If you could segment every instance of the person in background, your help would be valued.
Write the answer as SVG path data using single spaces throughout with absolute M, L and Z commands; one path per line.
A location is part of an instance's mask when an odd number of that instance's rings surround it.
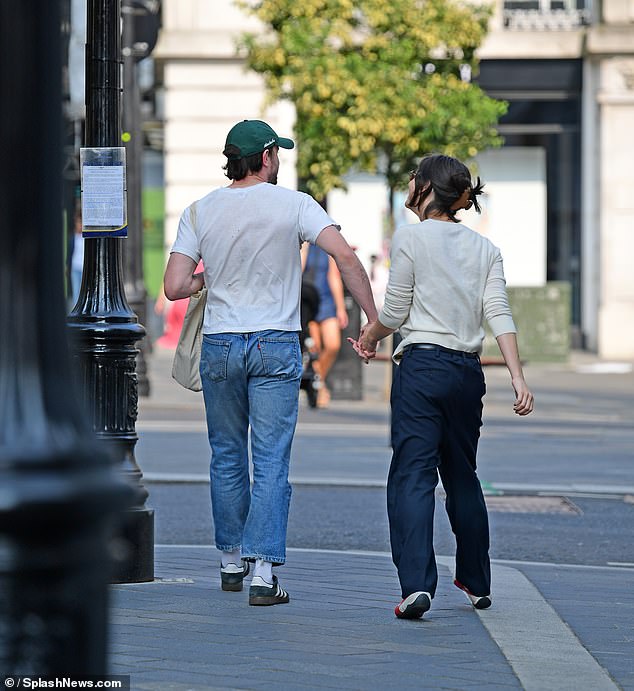
M 308 245 L 305 251 L 304 280 L 314 285 L 319 295 L 319 308 L 315 319 L 309 323 L 309 332 L 314 344 L 313 348 L 318 358 L 313 362 L 313 366 L 321 381 L 317 399 L 317 408 L 327 408 L 330 402 L 330 393 L 326 383 L 326 379 L 338 355 L 341 345 L 341 331 L 348 326 L 348 317 L 345 305 L 343 283 L 335 261 L 318 246 Z
M 227 161 L 225 171 L 232 184 L 212 191 L 183 211 L 164 277 L 164 291 L 171 301 L 189 296 L 206 285 L 208 293 L 203 326 L 203 338 L 200 368 L 211 450 L 210 481 L 216 546 L 221 552 L 221 588 L 226 591 L 241 591 L 252 561 L 255 565 L 249 592 L 249 605 L 273 605 L 287 603 L 290 598 L 271 571 L 286 560 L 286 536 L 291 489 L 288 479 L 291 446 L 296 424 L 302 363 L 299 343 L 301 268 L 300 248 L 303 242 L 316 244 L 333 257 L 352 296 L 373 322 L 377 316 L 366 272 L 334 222 L 310 195 L 277 186 L 278 150 L 294 148 L 293 140 L 280 137 L 265 121 L 247 120 L 237 123 L 227 135 L 224 151 Z M 253 469 L 252 486 L 249 473 L 249 439 Z M 204 273 L 196 273 L 196 264 L 203 259 Z
M 81 286 L 84 258 L 84 240 L 82 232 L 82 219 L 80 210 L 78 209 L 75 214 L 74 223 L 74 231 L 73 242 L 70 266 L 71 290 L 72 292 L 71 296 L 72 302 L 71 309 L 77 302 Z
M 392 555 L 401 585 L 402 601 L 394 608 L 397 618 L 418 619 L 431 607 L 437 584 L 437 570 L 433 547 L 433 522 L 436 486 L 440 475 L 446 495 L 445 505 L 456 540 L 455 585 L 464 591 L 475 608 L 484 609 L 491 605 L 488 514 L 476 469 L 476 456 L 482 418 L 482 399 L 486 391 L 479 355 L 484 337 L 483 318 L 487 319 L 507 366 L 515 395 L 514 412 L 523 417 L 533 410 L 534 401 L 523 374 L 516 339 L 516 330 L 507 298 L 501 253 L 491 242 L 459 222 L 456 214 L 460 209 L 479 208 L 477 197 L 483 191 L 480 178 L 474 183 L 465 164 L 442 154 L 425 157 L 411 174 L 406 206 L 420 218 L 420 223 L 399 227 L 393 238 L 390 273 L 384 304 L 377 321 L 365 326 L 358 341 L 349 339 L 358 354 L 367 361 L 376 355 L 377 342 L 399 328 L 403 338 L 393 354 L 396 364 L 391 396 L 391 438 L 393 453 L 388 479 L 387 498 Z

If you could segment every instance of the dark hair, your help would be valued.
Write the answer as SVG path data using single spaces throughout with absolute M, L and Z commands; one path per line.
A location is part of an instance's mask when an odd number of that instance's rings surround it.
M 227 163 L 224 167 L 226 177 L 235 181 L 244 179 L 250 173 L 256 173 L 260 171 L 263 165 L 263 153 L 267 150 L 271 153 L 275 145 L 268 147 L 264 151 L 244 157 L 236 158 L 229 158 L 231 156 L 240 156 L 240 151 L 235 145 L 229 145 L 224 149 L 223 154 L 228 157 Z
M 454 222 L 459 223 L 456 214 L 460 209 L 474 207 L 479 214 L 481 209 L 476 197 L 481 194 L 484 185 L 478 177 L 474 185 L 468 168 L 461 162 L 449 156 L 438 154 L 433 154 L 422 159 L 417 169 L 411 173 L 411 179 L 415 179 L 415 186 L 409 206 L 416 208 L 434 191 L 434 200 L 425 208 L 425 219 L 434 211 L 446 215 Z

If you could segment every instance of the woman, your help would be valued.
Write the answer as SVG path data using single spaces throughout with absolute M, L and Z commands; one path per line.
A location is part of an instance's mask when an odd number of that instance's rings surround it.
M 348 326 L 348 318 L 345 306 L 343 284 L 335 262 L 329 255 L 317 246 L 311 245 L 303 257 L 304 263 L 304 280 L 313 284 L 319 295 L 319 308 L 315 319 L 309 323 L 309 333 L 314 342 L 314 351 L 319 357 L 312 365 L 322 381 L 317 398 L 317 407 L 326 408 L 330 401 L 330 393 L 326 385 L 326 378 L 336 359 L 341 345 L 341 331 Z
M 523 417 L 533 411 L 533 397 L 525 382 L 517 347 L 516 330 L 508 303 L 501 254 L 491 242 L 460 223 L 455 213 L 473 206 L 480 212 L 477 196 L 483 191 L 479 177 L 474 185 L 466 166 L 452 157 L 435 155 L 424 158 L 411 176 L 406 206 L 418 216 L 421 223 L 400 227 L 393 237 L 390 274 L 385 302 L 377 320 L 364 328 L 358 342 L 350 340 L 360 356 L 368 360 L 375 356 L 378 341 L 398 329 L 403 338 L 393 355 L 397 365 L 391 392 L 393 454 L 388 480 L 387 498 L 392 552 L 402 590 L 402 601 L 395 609 L 396 617 L 408 619 L 419 618 L 431 607 L 438 579 L 433 547 L 434 494 L 439 472 L 446 495 L 445 505 L 457 543 L 455 585 L 465 591 L 473 605 L 480 610 L 491 606 L 488 515 L 476 469 L 476 453 L 482 419 L 482 400 L 485 384 L 479 358 L 484 336 L 482 321 L 486 317 L 501 350 L 515 393 L 514 411 Z

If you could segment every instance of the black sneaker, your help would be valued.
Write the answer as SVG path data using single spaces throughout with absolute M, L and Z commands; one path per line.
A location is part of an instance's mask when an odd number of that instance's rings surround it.
M 477 596 L 472 594 L 468 588 L 455 579 L 454 581 L 454 585 L 465 592 L 473 605 L 477 609 L 486 609 L 490 607 L 492 603 L 491 595 L 481 596 Z
M 431 605 L 431 596 L 428 592 L 422 591 L 418 591 L 413 593 L 403 600 L 395 609 L 395 614 L 397 618 L 406 619 L 418 619 L 422 617 L 424 613 L 430 609 Z
M 273 583 L 269 584 L 260 577 L 254 575 L 249 592 L 249 605 L 262 606 L 266 606 L 278 604 L 288 603 L 290 598 L 287 592 L 279 585 L 277 577 L 273 575 Z
M 220 569 L 221 577 L 221 586 L 223 591 L 227 591 L 238 592 L 243 590 L 243 580 L 248 574 L 250 570 L 249 562 L 242 560 L 242 564 L 241 567 L 233 563 L 231 563 Z

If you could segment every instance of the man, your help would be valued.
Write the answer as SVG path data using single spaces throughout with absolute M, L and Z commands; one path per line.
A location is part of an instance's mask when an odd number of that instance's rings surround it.
M 188 297 L 206 284 L 208 293 L 203 329 L 201 374 L 212 455 L 210 473 L 216 547 L 221 551 L 221 589 L 240 592 L 251 561 L 256 563 L 249 594 L 249 605 L 272 605 L 289 602 L 289 597 L 272 573 L 272 566 L 284 564 L 287 521 L 291 491 L 288 474 L 291 446 L 297 417 L 301 362 L 298 333 L 300 329 L 301 244 L 306 241 L 318 245 L 333 257 L 348 288 L 371 322 L 377 317 L 368 278 L 358 258 L 340 234 L 338 226 L 309 195 L 276 186 L 279 148 L 292 149 L 293 140 L 279 137 L 269 125 L 259 120 L 244 120 L 230 129 L 223 154 L 227 157 L 226 175 L 233 182 L 227 187 L 217 189 L 184 210 L 164 278 L 165 294 L 171 300 Z M 248 451 L 249 427 L 253 468 L 253 488 L 249 482 Z M 198 260 L 203 259 L 204 273 L 194 273 Z

